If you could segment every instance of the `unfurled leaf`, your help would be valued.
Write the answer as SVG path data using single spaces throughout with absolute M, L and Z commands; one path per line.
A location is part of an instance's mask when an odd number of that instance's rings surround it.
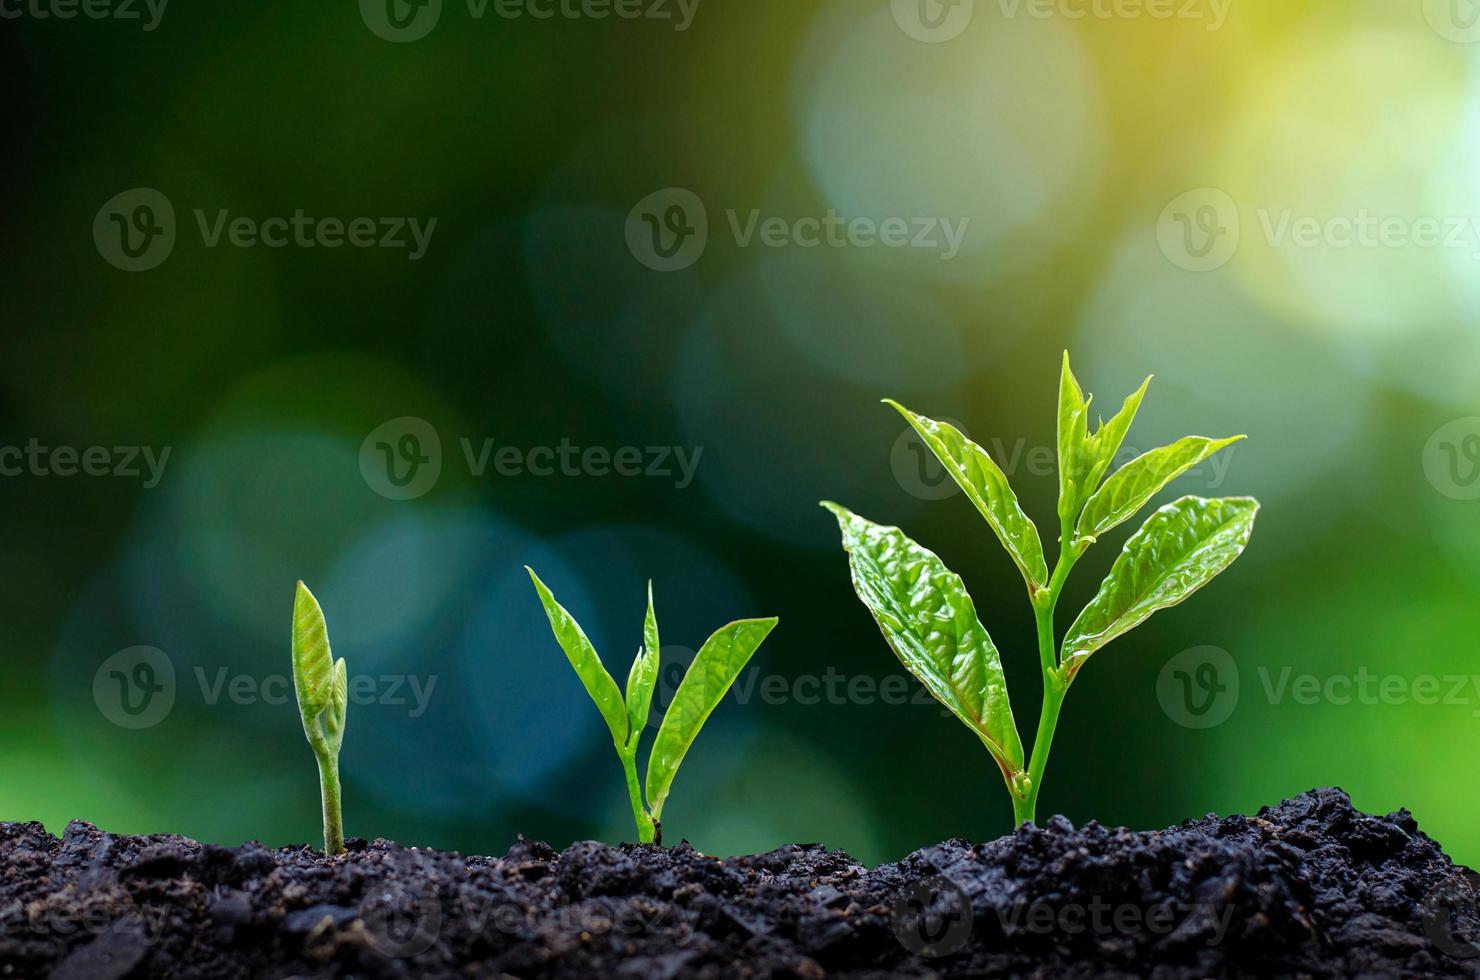
M 630 670 L 626 687 L 626 701 L 630 730 L 627 746 L 629 752 L 634 749 L 648 723 L 652 695 L 656 682 L 660 661 L 660 645 L 653 602 L 652 587 L 649 582 L 648 593 L 648 605 L 644 627 L 644 646 L 639 650 Z
M 1199 437 L 1187 437 L 1169 446 L 1154 450 L 1134 459 L 1111 476 L 1089 500 L 1079 518 L 1076 535 L 1081 538 L 1097 538 L 1132 517 L 1153 497 L 1173 480 L 1191 468 L 1224 448 L 1242 440 L 1245 436 L 1236 436 L 1227 439 L 1215 440 Z
M 333 662 L 324 615 L 318 601 L 302 581 L 297 584 L 293 614 L 292 651 L 295 691 L 300 708 L 306 722 L 317 718 L 331 702 L 333 687 Z
M 1045 585 L 1049 576 L 1040 539 L 1036 528 L 1023 511 L 1005 475 L 987 452 L 949 424 L 920 416 L 894 401 L 885 400 L 907 420 L 987 521 L 1022 573 L 1032 594 Z
M 1086 398 L 1070 367 L 1069 356 L 1065 351 L 1061 376 L 1058 417 L 1058 447 L 1060 482 L 1058 511 L 1061 523 L 1073 527 L 1080 511 L 1099 485 L 1120 449 L 1151 381 L 1149 376 L 1139 389 L 1126 398 L 1121 409 L 1107 422 L 1102 422 L 1093 434 L 1088 432 L 1090 398 Z
M 1188 496 L 1157 510 L 1127 542 L 1096 596 L 1069 628 L 1063 645 L 1065 677 L 1071 680 L 1091 654 L 1160 610 L 1182 602 L 1226 568 L 1242 553 L 1249 539 L 1260 504 L 1252 498 L 1206 499 Z
M 646 776 L 646 794 L 649 809 L 654 820 L 659 820 L 677 770 L 698 732 L 760 645 L 778 623 L 776 618 L 733 622 L 714 633 L 700 649 L 670 702 L 653 745 Z
M 835 504 L 823 503 L 838 519 L 849 557 L 854 587 L 903 665 L 940 701 L 979 736 L 1000 766 L 1010 786 L 1024 764 L 1022 748 L 1011 711 L 1005 677 L 997 649 L 978 618 L 974 605 L 960 578 L 946 568 L 939 558 L 907 537 L 897 528 L 877 525 Z
M 620 690 L 603 665 L 595 649 L 579 625 L 564 607 L 560 605 L 534 571 L 526 566 L 543 605 L 556 639 L 606 723 L 618 748 L 622 749 L 628 740 L 629 726 L 627 713 Z

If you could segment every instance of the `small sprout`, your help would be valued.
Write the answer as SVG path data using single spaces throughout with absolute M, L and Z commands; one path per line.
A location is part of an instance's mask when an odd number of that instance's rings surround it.
M 323 611 L 309 589 L 300 581 L 297 585 L 294 607 L 292 649 L 294 686 L 305 732 L 318 764 L 321 788 L 325 853 L 332 856 L 344 853 L 338 760 L 343 738 L 347 707 L 347 668 L 344 659 L 333 661 Z
M 623 768 L 640 842 L 661 844 L 661 815 L 679 766 L 702 726 L 778 621 L 774 618 L 737 621 L 716 631 L 698 652 L 667 708 L 650 753 L 646 777 L 646 806 L 637 773 L 636 758 L 641 737 L 647 725 L 652 698 L 658 675 L 660 646 L 650 582 L 643 640 L 628 675 L 625 698 L 582 629 L 533 571 L 526 566 L 549 619 L 554 635 L 607 724 Z
M 1067 691 L 1092 654 L 1157 611 L 1182 602 L 1229 566 L 1246 548 L 1260 504 L 1252 498 L 1182 498 L 1158 510 L 1130 537 L 1095 597 L 1055 645 L 1054 612 L 1069 573 L 1079 558 L 1105 534 L 1131 518 L 1175 478 L 1243 436 L 1215 440 L 1192 436 L 1135 458 L 1105 479 L 1149 386 L 1150 378 L 1126 400 L 1118 413 L 1089 432 L 1089 402 L 1072 373 L 1065 353 L 1058 405 L 1059 555 L 1050 574 L 1037 529 L 1022 510 L 1003 472 L 987 453 L 952 426 L 915 414 L 894 401 L 886 402 L 902 414 L 981 513 L 1024 577 L 1035 614 L 1044 694 L 1037 736 L 1027 762 L 1012 713 L 1001 659 L 962 582 L 940 559 L 895 528 L 876 525 L 833 503 L 823 503 L 839 520 L 856 590 L 904 666 L 979 737 L 1001 769 L 1019 823 L 1033 820 L 1056 723 Z

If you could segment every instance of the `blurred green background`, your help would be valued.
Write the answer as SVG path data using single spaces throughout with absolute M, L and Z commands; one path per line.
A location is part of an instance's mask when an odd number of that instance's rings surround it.
M 335 648 L 374 695 L 352 707 L 342 763 L 349 834 L 499 854 L 521 833 L 555 842 L 633 836 L 618 763 L 597 715 L 553 641 L 521 565 L 537 567 L 622 678 L 640 639 L 644 581 L 653 578 L 670 679 L 685 653 L 730 618 L 778 614 L 781 626 L 695 745 L 664 816 L 668 835 L 721 855 L 819 839 L 875 863 L 957 834 L 983 840 L 1007 831 L 1012 813 L 995 766 L 972 735 L 933 705 L 820 692 L 799 679 L 903 675 L 852 588 L 825 496 L 908 531 L 964 577 L 1004 657 L 1023 740 L 1030 741 L 1040 693 L 1031 614 L 1018 573 L 970 504 L 925 464 L 881 396 L 957 421 L 1002 461 L 1052 553 L 1054 398 L 1064 348 L 1102 411 L 1157 373 L 1128 444 L 1143 450 L 1188 433 L 1251 437 L 1174 492 L 1257 495 L 1265 505 L 1248 554 L 1214 585 L 1095 656 L 1066 705 L 1039 813 L 1150 829 L 1209 812 L 1247 812 L 1318 785 L 1340 785 L 1371 812 L 1405 807 L 1462 862 L 1480 859 L 1473 749 L 1480 734 L 1480 605 L 1480 388 L 1480 32 L 1462 2 L 1103 2 L 701 0 L 687 25 L 655 18 L 506 16 L 526 5 L 395 7 L 412 25 L 398 36 L 375 3 L 170 4 L 156 22 L 52 16 L 29 0 L 0 23 L 10 145 L 1 241 L 0 446 L 170 448 L 162 478 L 65 476 L 31 465 L 1 479 L 0 820 L 90 821 L 117 832 L 178 832 L 219 843 L 315 841 L 319 831 L 316 774 L 293 704 L 263 697 L 286 672 L 293 581 L 307 579 L 326 607 Z M 404 248 L 211 245 L 198 220 L 289 217 L 437 219 L 423 256 Z M 529 453 L 542 447 L 680 447 L 699 460 L 694 477 L 647 476 L 473 473 L 463 441 Z M 740 241 L 730 221 L 820 218 L 966 221 L 961 249 Z M 1240 689 L 1225 722 L 1184 728 L 1157 694 L 1164 666 L 1182 651 L 1211 644 L 1233 655 Z M 172 708 L 137 731 L 109 721 L 106 660 L 137 645 L 163 650 L 177 677 Z M 709 238 L 697 262 L 669 273 L 644 265 L 642 200 L 677 187 L 704 202 Z M 405 417 L 423 420 L 440 439 L 440 474 L 423 495 L 400 501 L 373 472 L 376 430 Z M 161 193 L 175 213 L 173 250 L 142 272 L 107 242 L 114 215 L 133 221 L 140 187 Z M 1270 694 L 1287 667 L 1294 676 L 1388 678 L 1377 704 Z M 1061 630 L 1109 567 L 1131 524 L 1080 562 L 1059 617 Z M 762 697 L 769 676 L 795 686 L 787 697 Z M 419 713 L 405 677 L 432 691 Z

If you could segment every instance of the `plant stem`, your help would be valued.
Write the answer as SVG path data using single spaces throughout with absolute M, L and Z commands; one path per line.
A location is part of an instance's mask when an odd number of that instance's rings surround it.
M 1054 612 L 1065 582 L 1078 557 L 1073 545 L 1071 524 L 1064 522 L 1061 526 L 1060 549 L 1059 556 L 1045 592 L 1034 604 L 1036 629 L 1038 641 L 1043 684 L 1043 697 L 1038 728 L 1034 740 L 1028 771 L 1030 783 L 1026 798 L 1013 797 L 1015 823 L 1035 822 L 1037 802 L 1059 716 L 1067 690 L 1059 669 L 1054 629 Z
M 621 755 L 634 818 L 638 831 L 640 843 L 655 843 L 655 823 L 646 812 L 637 776 L 634 753 L 630 755 L 624 752 Z
M 345 853 L 343 838 L 338 760 L 326 747 L 315 752 L 320 775 L 325 855 L 334 856 Z

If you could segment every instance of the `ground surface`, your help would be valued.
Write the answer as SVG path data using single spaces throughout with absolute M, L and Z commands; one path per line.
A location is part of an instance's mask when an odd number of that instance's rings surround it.
M 307 849 L 217 848 L 176 837 L 115 837 L 78 821 L 57 840 L 35 824 L 0 824 L 0 977 L 116 978 L 154 976 L 227 978 L 305 976 L 590 978 L 980 976 L 1088 977 L 1357 976 L 1475 976 L 1480 928 L 1466 878 L 1404 811 L 1381 818 L 1358 813 L 1340 790 L 1317 790 L 1250 817 L 1208 818 L 1152 834 L 1070 824 L 1061 817 L 980 846 L 952 840 L 872 871 L 820 846 L 792 846 L 764 855 L 719 861 L 691 850 L 579 843 L 562 852 L 522 840 L 503 858 L 478 858 L 355 841 L 346 857 L 327 861 Z

